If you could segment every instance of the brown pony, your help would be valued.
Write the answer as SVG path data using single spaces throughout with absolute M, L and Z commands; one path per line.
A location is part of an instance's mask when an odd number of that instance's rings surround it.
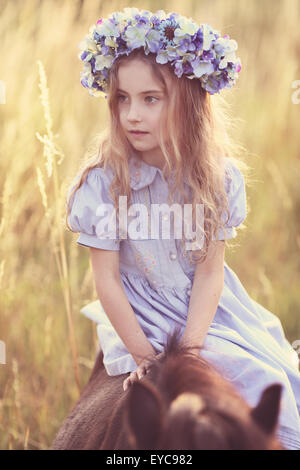
M 152 361 L 146 376 L 132 384 L 125 393 L 122 386 L 124 379 L 129 375 L 108 376 L 103 364 L 103 354 L 100 349 L 91 376 L 78 401 L 60 428 L 51 448 L 60 449 L 139 450 L 143 449 L 188 450 L 198 449 L 233 450 L 245 449 L 260 450 L 285 450 L 275 435 L 280 407 L 282 385 L 277 383 L 267 387 L 263 392 L 256 407 L 250 407 L 229 381 L 224 379 L 216 369 L 199 355 L 193 354 L 188 347 L 179 344 L 179 330 L 168 337 L 168 341 L 163 355 Z

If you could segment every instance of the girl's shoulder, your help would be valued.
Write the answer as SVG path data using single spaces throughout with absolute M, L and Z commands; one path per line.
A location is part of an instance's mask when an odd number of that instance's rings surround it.
M 87 174 L 87 178 L 91 179 L 92 180 L 100 179 L 105 181 L 109 181 L 109 182 L 113 179 L 114 173 L 112 168 L 108 166 L 106 168 L 98 166 L 97 166 L 90 168 Z
M 91 167 L 85 174 L 85 170 L 79 171 L 73 179 L 71 184 L 67 193 L 67 202 L 72 194 L 70 201 L 71 207 L 75 201 L 75 204 L 79 203 L 83 206 L 93 206 L 98 204 L 103 201 L 110 202 L 110 196 L 109 189 L 114 174 L 110 168 L 96 167 Z M 75 192 L 72 191 L 77 188 Z
M 112 169 L 109 167 L 106 168 L 102 167 L 91 167 L 84 176 L 85 170 L 81 170 L 75 177 L 73 182 L 73 186 L 77 184 L 80 180 L 83 175 L 84 175 L 82 183 L 78 189 L 82 193 L 93 191 L 94 193 L 98 193 L 101 190 L 108 190 L 110 184 L 112 180 L 114 175 Z
M 114 205 L 109 190 L 110 173 L 99 167 L 92 167 L 87 173 L 83 172 L 78 175 L 79 179 L 78 184 L 83 175 L 81 183 L 70 197 L 70 201 L 67 219 L 68 224 L 73 232 L 81 232 L 77 242 L 78 244 L 102 249 L 119 250 L 119 241 L 116 237 L 113 227 L 111 233 L 102 229 L 101 221 L 104 214 L 108 212 L 106 220 L 110 221 L 114 213 Z
M 238 188 L 242 186 L 244 187 L 245 185 L 244 177 L 238 161 L 235 158 L 231 157 L 225 157 L 224 168 L 224 178 L 227 192 L 233 192 Z

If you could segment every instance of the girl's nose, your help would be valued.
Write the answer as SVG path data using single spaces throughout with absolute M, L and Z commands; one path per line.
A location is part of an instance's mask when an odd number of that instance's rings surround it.
M 131 105 L 127 116 L 128 120 L 137 120 L 139 121 L 141 119 L 139 110 L 137 105 Z

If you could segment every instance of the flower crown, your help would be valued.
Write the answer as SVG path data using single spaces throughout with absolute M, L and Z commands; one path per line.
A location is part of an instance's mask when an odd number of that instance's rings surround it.
M 124 8 L 122 12 L 114 12 L 106 19 L 99 19 L 96 25 L 92 25 L 89 30 L 89 34 L 79 43 L 80 53 L 77 57 L 84 62 L 84 71 L 80 72 L 81 84 L 88 89 L 91 96 L 106 96 L 109 71 L 114 61 L 121 55 L 128 55 L 135 49 L 143 47 L 145 54 L 156 53 L 156 63 L 163 64 L 170 62 L 174 69 L 174 73 L 180 78 L 183 74 L 190 79 L 198 78 L 203 88 L 210 94 L 218 93 L 222 88 L 231 88 L 235 83 L 241 68 L 241 60 L 234 55 L 238 46 L 236 41 L 226 35 L 222 36 L 207 23 L 198 26 L 190 17 L 189 19 L 177 13 L 166 14 L 164 10 L 159 10 L 154 14 L 150 11 L 133 8 Z

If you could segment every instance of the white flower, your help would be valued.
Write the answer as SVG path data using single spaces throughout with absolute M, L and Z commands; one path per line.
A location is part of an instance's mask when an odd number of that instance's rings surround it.
M 111 22 L 112 21 L 104 20 L 102 23 L 97 25 L 96 28 L 96 32 L 101 36 L 111 36 L 118 37 L 119 35 L 119 31 L 118 27 Z
M 196 58 L 195 60 L 191 62 L 191 64 L 193 68 L 194 73 L 199 79 L 202 75 L 206 74 L 210 74 L 214 72 L 214 68 L 212 64 L 208 61 L 200 61 L 199 58 Z
M 97 47 L 95 41 L 90 38 L 88 35 L 86 38 L 79 42 L 78 46 L 80 50 L 85 51 L 93 52 L 97 52 Z
M 227 67 L 228 62 L 232 62 L 235 63 L 236 59 L 235 51 L 231 53 L 226 55 L 221 61 L 219 65 L 219 68 L 222 69 Z
M 186 34 L 190 35 L 194 35 L 198 30 L 199 28 L 197 24 L 190 19 L 189 19 L 185 17 L 182 17 L 178 19 L 179 28 L 176 28 L 175 33 L 174 31 L 174 36 L 179 37 L 183 36 Z
M 117 48 L 118 46 L 116 42 L 111 38 L 110 37 L 106 37 L 105 40 L 105 45 L 113 48 Z
M 113 57 L 109 55 L 108 56 L 102 55 L 97 55 L 96 57 L 95 64 L 95 68 L 97 71 L 101 70 L 105 67 L 110 68 L 113 62 Z
M 236 41 L 232 39 L 219 37 L 219 38 L 215 40 L 214 47 L 215 50 L 221 55 L 223 55 L 231 53 L 238 49 L 238 45 Z
M 209 50 L 211 46 L 212 41 L 215 39 L 213 31 L 210 26 L 211 25 L 205 24 L 202 25 L 203 35 L 203 50 Z
M 138 26 L 129 26 L 126 31 L 125 33 L 126 41 L 129 47 L 134 48 L 139 48 L 137 47 L 145 46 L 145 37 L 149 30 L 149 26 L 147 25 L 142 25 Z

